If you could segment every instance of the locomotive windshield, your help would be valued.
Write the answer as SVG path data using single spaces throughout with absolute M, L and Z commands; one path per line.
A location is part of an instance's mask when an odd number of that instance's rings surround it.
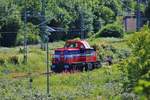
M 64 46 L 67 48 L 77 48 L 78 46 L 78 44 L 76 43 L 68 43 Z

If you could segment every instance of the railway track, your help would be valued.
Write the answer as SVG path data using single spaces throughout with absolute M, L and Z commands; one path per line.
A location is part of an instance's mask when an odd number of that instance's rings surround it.
M 56 72 L 49 71 L 49 73 L 45 72 L 41 72 L 40 74 L 40 72 L 28 73 L 11 73 L 10 75 L 12 79 L 20 79 L 32 77 L 32 78 L 40 76 L 47 75 L 47 74 L 51 76 L 51 75 L 55 73 Z M 74 70 L 74 71 L 69 72 L 71 71 L 64 71 L 60 73 L 56 73 L 56 74 L 69 73 L 73 73 L 82 72 L 78 70 Z
M 49 73 L 45 72 L 40 72 L 42 73 L 37 72 L 33 73 L 21 73 L 23 74 L 17 73 L 12 73 L 11 75 L 13 79 L 21 79 L 31 77 L 35 77 L 45 75 L 49 74 L 47 75 L 52 75 L 53 73 L 51 70 Z

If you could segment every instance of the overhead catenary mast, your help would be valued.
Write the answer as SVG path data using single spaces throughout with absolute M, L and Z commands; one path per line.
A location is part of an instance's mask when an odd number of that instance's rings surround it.
M 79 13 L 80 11 L 79 15 L 80 13 L 80 26 L 81 34 L 80 32 L 81 36 L 80 38 L 83 39 L 85 38 L 84 26 L 84 23 L 83 12 L 81 8 L 80 7 Z
M 84 24 L 85 22 L 84 22 L 84 16 L 83 15 L 84 14 L 84 11 L 83 10 L 84 7 L 83 6 L 85 6 L 85 4 L 82 5 L 79 5 L 77 6 L 77 10 L 79 14 L 79 26 L 81 26 L 79 28 L 80 29 L 80 39 L 85 39 L 85 27 Z M 83 2 L 84 3 L 84 2 Z
M 137 9 L 136 16 L 137 20 L 136 23 L 136 27 L 137 31 L 139 31 L 141 26 L 141 13 L 140 9 L 141 11 L 140 6 L 141 0 L 137 0 Z
M 27 13 L 26 8 L 27 10 L 26 0 L 25 1 L 25 8 L 24 21 L 24 62 L 23 60 L 24 64 L 27 64 Z
M 46 8 L 46 1 L 44 0 L 41 1 L 42 2 L 42 11 L 41 10 L 42 18 L 41 18 L 42 20 L 41 20 L 43 24 L 41 25 L 41 29 L 42 29 L 42 38 L 43 38 L 44 45 L 46 46 L 46 67 L 47 67 L 47 94 L 49 95 L 49 93 L 50 91 L 49 91 L 49 47 L 48 47 L 48 42 L 49 42 L 48 33 L 46 32 L 46 23 L 45 23 L 47 21 L 45 20 L 45 8 Z M 43 23 L 44 22 L 44 23 Z

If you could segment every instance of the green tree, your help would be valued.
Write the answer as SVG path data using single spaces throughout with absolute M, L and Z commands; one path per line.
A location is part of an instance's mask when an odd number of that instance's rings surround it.
M 108 24 L 101 29 L 96 35 L 96 37 L 115 37 L 120 38 L 124 36 L 123 28 L 121 27 L 122 26 L 117 24 L 119 23 L 115 23 L 113 24 Z
M 129 91 L 133 91 L 135 88 L 136 93 L 141 94 L 139 95 L 146 97 L 144 98 L 150 99 L 149 95 L 150 91 L 150 74 L 150 49 L 149 51 L 150 47 L 150 29 L 148 27 L 144 27 L 142 31 L 135 33 L 129 40 L 129 45 L 132 49 L 132 54 L 124 63 L 120 65 L 122 68 L 123 73 L 127 76 L 128 82 L 127 80 L 124 84 L 125 88 L 129 93 Z
M 149 22 L 150 20 L 150 12 L 149 14 L 150 10 L 150 2 L 149 0 L 148 5 L 145 10 L 145 17 L 146 17 Z
M 41 9 L 42 3 L 41 5 L 41 0 L 23 0 L 19 1 L 17 0 L 16 3 L 20 8 L 20 11 L 22 18 L 23 21 L 25 16 L 25 11 L 27 14 L 27 21 L 29 22 L 33 22 L 31 23 L 38 25 L 36 24 L 40 24 L 40 20 L 41 16 L 40 15 Z
M 35 25 L 31 24 L 33 23 L 29 23 L 28 22 L 27 27 L 26 31 L 27 29 L 26 33 L 25 33 L 24 28 L 24 23 L 22 23 L 22 24 L 17 35 L 16 45 L 22 45 L 24 40 L 24 34 L 26 34 L 27 34 L 27 43 L 30 44 L 35 44 L 39 43 L 40 38 L 39 36 L 40 32 L 39 34 L 40 31 L 39 28 Z
M 47 25 L 51 26 L 60 27 L 64 28 L 66 32 L 69 30 L 80 29 L 81 19 L 81 12 L 83 15 L 84 29 L 87 33 L 96 32 L 104 25 L 109 24 L 115 22 L 117 17 L 118 13 L 122 12 L 122 7 L 126 8 L 121 4 L 120 0 L 45 0 L 46 2 L 46 8 L 45 6 L 46 13 L 46 17 Z M 18 30 L 24 21 L 25 13 L 25 8 L 27 12 L 27 22 L 29 22 L 35 25 L 37 25 L 41 23 L 41 15 L 42 5 L 41 0 L 0 0 L 0 31 L 3 31 L 3 29 L 8 29 L 9 31 L 13 31 L 9 29 L 11 28 L 7 28 L 7 25 L 11 25 L 8 23 L 15 23 L 16 28 L 12 28 L 17 30 L 15 30 L 15 31 L 19 31 Z M 133 5 L 129 5 L 127 6 L 131 6 Z M 128 3 L 129 2 L 125 3 L 128 4 Z M 76 9 L 79 8 L 81 9 Z
M 0 2 L 0 25 L 1 41 L 1 45 L 6 46 L 10 46 L 15 45 L 16 38 L 18 30 L 20 26 L 21 20 L 19 9 L 17 5 L 15 5 L 15 3 L 11 0 L 0 0 L 1 4 Z

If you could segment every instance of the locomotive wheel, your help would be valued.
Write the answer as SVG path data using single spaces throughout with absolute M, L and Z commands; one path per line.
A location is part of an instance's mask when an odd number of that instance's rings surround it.
M 87 63 L 86 68 L 87 72 L 88 70 L 92 70 L 93 68 L 93 64 L 91 63 Z
M 55 65 L 53 66 L 55 67 L 51 66 L 51 70 L 56 73 L 60 73 L 63 72 L 63 67 L 60 65 Z
M 97 61 L 95 65 L 96 68 L 98 68 L 102 67 L 102 65 L 100 61 Z

